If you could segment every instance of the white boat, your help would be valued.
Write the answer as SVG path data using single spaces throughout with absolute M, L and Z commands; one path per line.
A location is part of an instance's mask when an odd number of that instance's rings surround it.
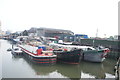
M 21 55 L 23 52 L 20 47 L 14 46 L 13 46 L 11 50 L 12 53 L 17 55 Z
M 13 42 L 17 43 L 21 43 L 26 40 L 27 40 L 28 36 L 18 36 L 17 38 L 13 39 L 12 38 Z

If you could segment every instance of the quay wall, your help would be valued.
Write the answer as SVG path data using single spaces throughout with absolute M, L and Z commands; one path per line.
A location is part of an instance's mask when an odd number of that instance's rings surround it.
M 115 78 L 116 80 L 120 80 L 120 56 L 114 68 L 115 74 Z

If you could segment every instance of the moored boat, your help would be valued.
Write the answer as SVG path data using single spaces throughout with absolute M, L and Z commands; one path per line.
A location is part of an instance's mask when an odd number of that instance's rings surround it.
M 51 52 L 53 51 L 42 51 L 42 54 L 38 54 L 37 51 L 38 47 L 25 44 L 23 45 L 18 45 L 22 50 L 24 52 L 24 56 L 34 63 L 41 64 L 55 64 L 56 62 L 56 58 L 57 56 L 56 55 Z
M 66 51 L 60 50 L 56 50 L 52 51 L 57 55 L 57 60 L 60 62 L 70 64 L 79 64 L 82 58 L 83 53 L 82 49 L 77 49 L 75 50 L 68 51 L 64 50 Z
M 100 49 L 97 48 L 97 49 L 93 47 L 89 46 L 85 46 L 73 45 L 65 45 L 53 43 L 49 44 L 50 46 L 57 47 L 67 48 L 68 50 L 73 49 L 82 49 L 83 51 L 83 60 L 93 62 L 103 62 L 105 59 L 107 55 L 110 51 L 108 48 L 100 48 L 102 49 L 98 48 Z
M 23 52 L 20 47 L 14 46 L 12 46 L 11 53 L 15 55 L 22 55 Z
M 82 52 L 84 53 L 83 56 L 84 54 L 83 58 L 85 61 L 96 62 L 103 62 L 104 61 L 106 57 L 108 52 L 110 51 L 106 49 L 104 50 L 89 50 Z

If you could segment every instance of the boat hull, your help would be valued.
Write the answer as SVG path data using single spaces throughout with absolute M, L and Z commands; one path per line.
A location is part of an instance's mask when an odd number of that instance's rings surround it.
M 21 52 L 11 51 L 12 54 L 17 55 L 23 55 L 23 52 Z
M 22 55 L 23 54 L 23 50 L 22 52 L 21 48 L 17 47 L 13 47 L 12 49 L 8 49 L 12 51 L 10 52 L 15 55 Z
M 70 51 L 58 52 L 60 51 L 53 51 L 57 56 L 57 61 L 64 63 L 71 64 L 79 64 L 82 58 L 82 56 L 83 54 L 81 49 L 78 50 Z
M 29 58 L 29 61 L 33 62 L 31 63 L 42 64 L 55 64 L 56 62 L 56 55 L 48 56 L 46 55 L 44 56 L 32 55 L 35 54 L 21 47 L 23 52 L 23 54 L 28 60 Z
M 28 54 L 25 52 L 23 54 L 25 57 L 26 58 L 31 62 L 37 64 L 53 64 L 51 65 L 56 64 L 56 57 L 44 57 L 46 56 L 40 57 L 32 56 Z
M 92 50 L 94 51 L 84 51 L 83 55 L 83 59 L 86 61 L 95 62 L 103 62 L 104 61 L 107 54 L 105 53 L 103 52 L 105 51 L 98 51 L 94 50 L 96 51 Z

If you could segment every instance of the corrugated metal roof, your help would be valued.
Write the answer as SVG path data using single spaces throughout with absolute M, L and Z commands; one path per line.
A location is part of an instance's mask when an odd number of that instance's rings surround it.
M 68 30 L 59 29 L 47 28 L 39 28 L 36 30 L 41 30 L 42 29 L 46 31 L 44 32 L 51 33 L 65 33 L 74 34 L 72 31 Z
M 68 30 L 59 29 L 49 28 L 42 27 L 38 28 L 32 28 L 28 30 L 28 33 L 36 33 L 37 29 L 39 32 L 39 30 L 43 30 L 47 33 L 60 33 L 69 34 L 73 35 L 74 33 L 72 31 Z

